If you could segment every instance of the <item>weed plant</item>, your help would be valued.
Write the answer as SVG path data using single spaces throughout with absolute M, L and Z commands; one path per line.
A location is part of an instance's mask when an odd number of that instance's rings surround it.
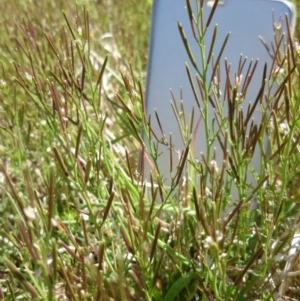
M 191 87 L 195 92 L 195 103 L 202 111 L 204 119 L 212 105 L 217 109 L 215 114 L 218 129 L 214 134 L 209 123 L 205 123 L 207 138 L 215 139 L 223 149 L 223 165 L 214 165 L 214 150 L 208 147 L 200 162 L 194 162 L 189 131 L 184 131 L 186 144 L 171 186 L 166 186 L 159 175 L 152 174 L 149 184 L 144 181 L 143 166 L 138 170 L 138 156 L 156 158 L 155 146 L 146 150 L 142 132 L 151 146 L 163 141 L 157 140 L 145 111 L 142 82 L 146 60 L 150 1 L 91 1 L 84 5 L 57 1 L 1 1 L 7 13 L 1 17 L 1 50 L 0 165 L 1 175 L 0 224 L 0 300 L 7 300 L 210 300 L 296 300 L 300 299 L 298 270 L 299 218 L 299 121 L 300 86 L 299 75 L 299 47 L 289 34 L 285 46 L 280 37 L 268 46 L 274 54 L 274 65 L 262 74 L 262 86 L 257 88 L 257 97 L 245 116 L 241 113 L 242 95 L 247 89 L 247 82 L 226 83 L 225 101 L 228 105 L 228 114 L 221 109 L 222 100 L 212 81 L 205 80 L 205 70 L 200 68 L 189 51 L 188 42 L 183 39 L 191 61 L 191 67 L 197 71 L 197 79 L 190 77 Z M 202 0 L 194 13 L 188 0 L 188 11 L 192 27 L 201 48 L 207 24 L 202 23 Z M 254 173 L 255 183 L 250 185 L 246 180 L 254 150 L 260 152 L 261 170 Z M 228 201 L 233 184 L 238 188 L 239 202 L 232 204 Z M 257 109 L 262 111 L 261 123 L 251 123 L 251 113 Z M 193 117 L 183 120 L 183 128 L 194 129 Z M 203 57 L 201 58 L 218 70 L 221 62 Z M 265 149 L 264 140 L 269 140 L 270 150 Z M 278 83 L 275 93 L 270 87 Z M 194 182 L 195 174 L 201 178 Z

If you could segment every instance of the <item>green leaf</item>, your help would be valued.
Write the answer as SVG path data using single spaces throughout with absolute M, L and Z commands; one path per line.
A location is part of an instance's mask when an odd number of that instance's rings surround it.
M 171 287 L 168 291 L 163 300 L 166 301 L 173 301 L 178 294 L 187 286 L 189 282 L 195 278 L 195 272 L 193 271 L 183 276 L 176 281 L 175 281 Z

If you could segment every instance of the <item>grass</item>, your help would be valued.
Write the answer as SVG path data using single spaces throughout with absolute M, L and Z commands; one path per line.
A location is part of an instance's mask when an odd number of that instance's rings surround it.
M 238 113 L 241 103 L 232 104 L 229 118 L 235 121 L 229 128 L 223 127 L 226 116 L 220 111 L 220 130 L 215 137 L 225 149 L 230 148 L 232 152 L 224 157 L 226 163 L 218 167 L 210 164 L 212 155 L 195 165 L 188 137 L 186 146 L 171 187 L 165 186 L 160 175 L 151 177 L 151 183 L 143 183 L 143 173 L 137 173 L 137 158 L 145 148 L 140 132 L 144 131 L 148 139 L 157 144 L 144 112 L 143 87 L 147 57 L 151 5 L 151 1 L 77 1 L 1 1 L 0 7 L 4 13 L 0 19 L 1 40 L 0 109 L 0 176 L 1 186 L 0 213 L 0 300 L 239 300 L 299 300 L 298 251 L 292 254 L 291 245 L 297 237 L 300 194 L 298 182 L 300 177 L 299 140 L 300 129 L 299 118 L 299 52 L 290 41 L 286 54 L 276 59 L 283 72 L 274 75 L 269 81 L 281 80 L 285 85 L 280 85 L 274 98 L 261 96 L 255 105 L 263 111 L 262 124 L 256 125 L 245 122 L 254 139 L 247 138 Z M 262 168 L 254 185 L 242 182 L 255 147 L 261 154 Z M 211 92 L 211 82 L 202 82 L 198 98 L 207 110 L 209 96 L 218 104 L 219 96 Z M 229 212 L 225 214 L 231 187 L 237 183 L 240 199 Z M 183 175 L 200 175 L 200 184 L 182 180 Z M 271 150 L 267 155 L 262 142 L 266 138 L 270 140 Z M 154 147 L 147 151 L 148 156 L 155 159 L 157 155 Z M 259 206 L 255 210 L 250 210 L 254 198 Z M 191 20 L 197 25 L 199 20 L 190 13 Z M 197 36 L 205 34 L 199 25 Z M 235 97 L 238 86 L 229 91 Z M 273 110 L 268 109 L 269 102 L 273 102 Z M 184 126 L 190 125 L 183 119 Z M 192 66 L 198 68 L 196 61 Z

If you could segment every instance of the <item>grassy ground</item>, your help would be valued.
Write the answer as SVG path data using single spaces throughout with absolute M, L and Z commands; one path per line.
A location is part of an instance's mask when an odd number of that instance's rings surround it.
M 219 169 L 204 158 L 203 163 L 194 164 L 188 143 L 171 187 L 165 186 L 159 175 L 151 183 L 143 184 L 143 176 L 137 173 L 137 158 L 144 147 L 140 134 L 142 130 L 150 132 L 143 110 L 143 86 L 147 61 L 151 6 L 151 1 L 124 0 L 78 1 L 4 1 L 0 2 L 0 32 L 1 36 L 0 49 L 0 192 L 0 300 L 281 300 L 296 300 L 300 299 L 298 268 L 298 253 L 291 257 L 291 267 L 287 267 L 288 256 L 293 238 L 298 226 L 300 164 L 298 144 L 300 130 L 299 117 L 300 83 L 298 74 L 299 50 L 290 42 L 287 55 L 276 61 L 281 70 L 270 81 L 281 79 L 285 84 L 280 86 L 275 97 L 266 98 L 256 105 L 262 108 L 271 101 L 275 104 L 273 110 L 265 110 L 261 125 L 255 127 L 249 122 L 247 126 L 255 138 L 248 142 L 238 120 L 239 102 L 232 113 L 237 119 L 232 128 L 225 129 L 215 139 L 228 143 L 233 155 Z M 242 182 L 238 185 L 240 199 L 227 214 L 229 189 L 245 176 L 248 159 L 238 155 L 245 145 L 248 150 L 255 146 L 260 151 L 263 165 L 261 174 L 256 174 L 257 183 L 252 186 Z M 209 83 L 202 83 L 203 104 L 207 103 L 210 96 Z M 182 180 L 182 176 L 197 173 L 200 177 L 200 184 Z M 270 140 L 271 154 L 267 156 L 261 142 L 265 138 Z M 254 210 L 249 210 L 254 198 L 259 206 Z M 155 159 L 155 148 L 147 154 Z M 233 134 L 239 139 L 234 144 Z

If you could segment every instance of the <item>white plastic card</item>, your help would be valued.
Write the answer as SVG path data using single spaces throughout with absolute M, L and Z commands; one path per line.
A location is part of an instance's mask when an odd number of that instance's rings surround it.
M 147 114 L 151 116 L 151 125 L 158 139 L 169 141 L 169 136 L 172 132 L 172 142 L 174 151 L 173 158 L 173 170 L 170 170 L 170 147 L 157 142 L 159 155 L 158 161 L 159 170 L 168 185 L 176 172 L 175 168 L 184 144 L 178 128 L 178 124 L 171 106 L 172 92 L 178 104 L 183 99 L 185 115 L 189 116 L 194 106 L 196 111 L 194 125 L 195 129 L 197 120 L 201 119 L 199 110 L 196 103 L 187 74 L 185 63 L 189 65 L 196 87 L 195 72 L 188 56 L 178 29 L 178 20 L 182 25 L 189 44 L 197 64 L 201 66 L 200 50 L 193 36 L 185 0 L 154 0 L 152 18 L 152 28 L 146 90 L 146 104 Z M 214 50 L 214 60 L 218 54 L 227 35 L 230 31 L 230 36 L 220 61 L 220 90 L 224 92 L 226 74 L 225 57 L 230 68 L 230 78 L 233 83 L 240 79 L 242 85 L 251 74 L 247 73 L 249 63 L 253 60 L 252 67 L 258 58 L 259 61 L 243 103 L 243 110 L 247 109 L 249 103 L 254 102 L 261 86 L 264 66 L 267 61 L 269 76 L 272 63 L 272 57 L 259 37 L 263 39 L 267 45 L 274 43 L 274 25 L 281 25 L 287 41 L 286 16 L 292 26 L 294 18 L 294 9 L 291 3 L 286 1 L 250 0 L 220 0 L 210 24 L 205 39 L 206 47 L 205 51 L 207 56 L 216 24 L 219 25 Z M 202 120 L 198 125 L 194 135 L 195 159 L 201 160 L 201 151 L 205 156 L 207 143 Z M 204 1 L 204 25 L 215 1 Z M 144 159 L 145 179 L 149 180 L 150 169 L 154 172 L 153 165 Z M 217 161 L 223 157 L 220 147 L 216 141 L 212 147 L 216 149 Z M 247 59 L 241 74 L 237 75 L 241 56 Z M 259 169 L 260 163 L 260 158 L 254 154 L 252 165 L 255 169 Z M 260 112 L 256 111 L 253 115 L 254 122 L 260 122 Z M 154 110 L 157 111 L 165 137 L 161 132 L 160 127 L 155 116 Z M 214 115 L 212 107 L 209 114 L 209 121 L 212 125 Z M 212 66 L 207 71 L 209 81 L 212 74 Z M 196 11 L 195 1 L 191 0 L 195 15 Z M 213 158 L 207 158 L 208 162 Z

